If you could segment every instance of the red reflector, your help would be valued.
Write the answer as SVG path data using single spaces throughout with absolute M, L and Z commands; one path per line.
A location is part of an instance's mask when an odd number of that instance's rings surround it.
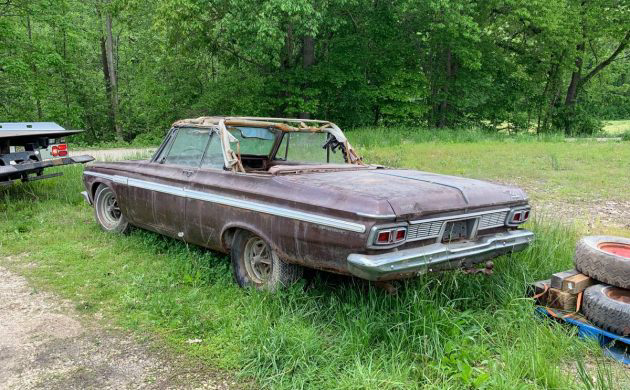
M 57 146 L 56 145 L 52 147 L 51 154 L 52 156 L 57 157 L 59 154 L 59 150 Z
M 396 238 L 395 236 L 396 241 L 401 241 L 405 239 L 406 234 L 406 230 L 405 229 L 401 229 L 396 231 Z
M 66 150 L 61 150 L 58 152 L 58 156 L 63 157 L 67 156 L 68 155 L 68 151 Z
M 524 217 L 523 220 L 527 220 L 529 217 L 529 211 L 527 211 L 524 213 Z
M 378 233 L 377 240 L 378 243 L 389 243 L 390 239 L 390 233 L 389 231 L 386 231 Z
M 58 147 L 59 151 L 67 151 L 68 147 L 67 149 L 67 144 L 59 144 Z

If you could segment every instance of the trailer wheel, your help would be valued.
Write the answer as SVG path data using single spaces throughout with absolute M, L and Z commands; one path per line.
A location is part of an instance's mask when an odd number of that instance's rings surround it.
M 231 248 L 231 260 L 234 277 L 239 286 L 244 287 L 254 287 L 258 289 L 273 291 L 291 285 L 301 278 L 303 273 L 303 268 L 298 265 L 286 263 L 280 259 L 266 242 L 261 238 L 245 230 L 239 230 L 235 234 Z
M 577 245 L 574 259 L 577 270 L 584 274 L 604 283 L 623 288 L 630 289 L 630 239 L 621 237 L 607 236 L 588 236 L 582 238 Z
M 96 191 L 94 199 L 94 207 L 96 219 L 104 231 L 118 233 L 125 233 L 128 231 L 129 225 L 127 220 L 122 213 L 119 207 L 114 191 L 108 185 L 100 184 Z
M 591 322 L 604 329 L 623 336 L 630 336 L 630 290 L 603 284 L 598 284 L 585 289 L 583 310 L 584 314 Z

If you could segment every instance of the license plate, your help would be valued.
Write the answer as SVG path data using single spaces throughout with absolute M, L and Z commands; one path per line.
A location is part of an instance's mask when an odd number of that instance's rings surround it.
M 469 225 L 467 221 L 453 221 L 447 223 L 445 227 L 444 233 L 442 239 L 443 242 L 450 242 L 469 238 L 469 232 L 468 225 Z

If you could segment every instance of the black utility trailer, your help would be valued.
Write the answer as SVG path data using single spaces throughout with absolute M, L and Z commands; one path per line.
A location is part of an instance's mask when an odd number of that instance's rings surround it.
M 62 175 L 62 173 L 43 174 L 44 168 L 79 163 L 86 163 L 95 159 L 91 156 L 87 155 L 71 157 L 64 137 L 81 132 L 81 130 L 67 130 L 53 122 L 22 122 L 20 123 L 0 123 L 0 186 L 7 185 L 18 180 L 25 182 L 43 179 Z

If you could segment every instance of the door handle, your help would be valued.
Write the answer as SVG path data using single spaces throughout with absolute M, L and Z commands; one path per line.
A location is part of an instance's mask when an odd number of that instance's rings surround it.
M 186 177 L 190 177 L 195 172 L 192 170 L 183 170 L 182 172 Z

